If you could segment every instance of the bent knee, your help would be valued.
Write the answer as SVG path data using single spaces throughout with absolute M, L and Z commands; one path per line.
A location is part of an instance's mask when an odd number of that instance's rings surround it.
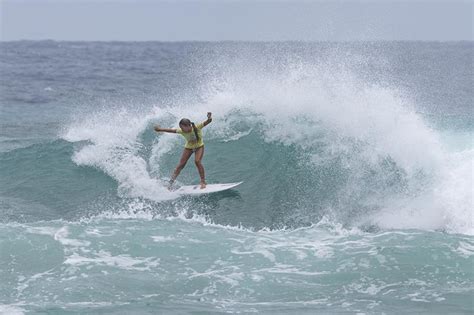
M 201 166 L 202 164 L 201 160 L 195 160 L 196 167 L 197 166 Z

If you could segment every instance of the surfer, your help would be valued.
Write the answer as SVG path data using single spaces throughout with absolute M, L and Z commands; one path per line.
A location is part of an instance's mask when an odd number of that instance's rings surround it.
M 180 160 L 170 180 L 169 185 L 170 189 L 181 171 L 185 166 L 192 153 L 195 153 L 195 164 L 198 170 L 200 177 L 200 188 L 202 189 L 206 188 L 205 171 L 201 161 L 204 153 L 204 144 L 202 134 L 202 128 L 208 125 L 212 120 L 212 112 L 207 112 L 207 120 L 201 123 L 196 124 L 188 119 L 184 118 L 180 120 L 178 129 L 166 128 L 161 128 L 158 124 L 153 128 L 157 132 L 177 133 L 182 135 L 186 140 L 185 146 Z

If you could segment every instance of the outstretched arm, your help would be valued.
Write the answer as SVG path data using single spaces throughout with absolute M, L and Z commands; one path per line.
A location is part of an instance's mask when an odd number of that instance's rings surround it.
M 207 114 L 207 120 L 203 122 L 203 127 L 208 125 L 208 124 L 212 122 L 212 114 L 213 113 L 209 112 Z
M 168 128 L 162 128 L 158 125 L 157 124 L 154 128 L 155 131 L 157 132 L 161 132 L 176 133 L 176 129 Z

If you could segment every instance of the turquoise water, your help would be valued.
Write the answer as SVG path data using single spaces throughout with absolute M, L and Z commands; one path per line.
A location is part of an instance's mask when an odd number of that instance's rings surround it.
M 0 117 L 0 312 L 37 314 L 262 313 L 290 314 L 339 313 L 391 314 L 410 313 L 468 314 L 473 312 L 473 194 L 472 43 L 418 43 L 414 42 L 356 43 L 122 43 L 28 42 L 0 43 Z M 213 112 L 214 121 L 204 129 L 205 147 L 204 163 L 208 183 L 245 181 L 234 190 L 198 197 L 179 197 L 164 187 L 180 156 L 184 140 L 176 135 L 154 133 L 155 124 L 174 128 L 183 116 L 196 121 L 205 120 L 207 111 Z M 177 184 L 196 184 L 200 178 L 191 160 L 180 176 Z
M 2 295 L 12 300 L 23 300 L 16 307 L 27 309 L 33 307 L 46 313 L 113 313 L 117 312 L 146 313 L 154 310 L 209 313 L 244 312 L 308 313 L 323 312 L 403 313 L 407 311 L 425 313 L 469 313 L 472 308 L 472 262 L 469 258 L 473 250 L 471 237 L 412 230 L 369 233 L 339 229 L 326 224 L 286 231 L 261 231 L 257 233 L 240 229 L 212 225 L 184 219 L 162 219 L 139 216 L 135 219 L 104 216 L 100 219 L 75 223 L 56 221 L 26 225 L 14 224 L 6 229 L 8 245 L 3 245 L 2 250 L 16 258 L 9 263 L 16 266 L 13 272 L 3 275 L 4 283 L 16 290 L 2 290 Z

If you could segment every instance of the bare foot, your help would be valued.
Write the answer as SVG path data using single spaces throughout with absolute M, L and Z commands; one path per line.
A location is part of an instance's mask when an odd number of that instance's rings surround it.
M 206 188 L 206 183 L 205 182 L 201 182 L 200 185 L 200 189 L 202 189 Z

